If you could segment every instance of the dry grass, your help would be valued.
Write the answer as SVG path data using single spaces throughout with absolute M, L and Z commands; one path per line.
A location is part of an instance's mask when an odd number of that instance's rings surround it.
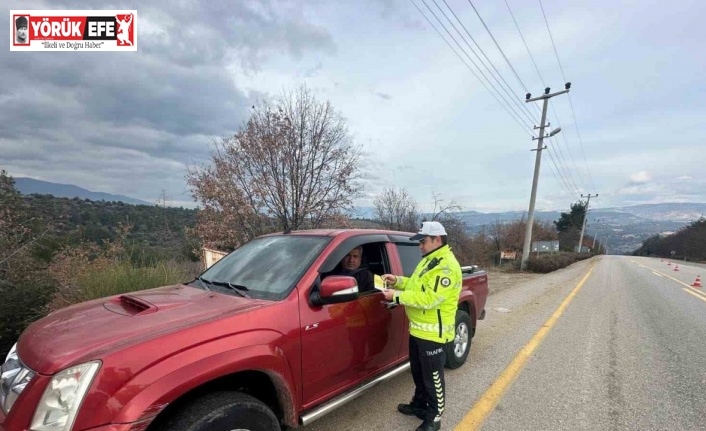
M 519 272 L 508 269 L 508 270 L 492 267 L 488 269 L 489 294 L 493 294 L 522 283 L 527 282 L 541 276 L 541 274 L 525 272 Z

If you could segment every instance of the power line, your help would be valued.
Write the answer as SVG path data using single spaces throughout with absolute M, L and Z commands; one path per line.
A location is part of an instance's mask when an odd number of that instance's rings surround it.
M 517 116 L 521 117 L 481 69 L 449 30 L 439 17 L 424 0 L 422 2 L 458 48 L 457 51 L 437 27 L 414 1 L 410 1 L 418 11 L 452 50 L 456 55 L 481 83 L 521 127 L 526 128 L 522 126 L 524 122 L 520 117 L 519 121 Z M 432 0 L 439 11 L 443 15 L 466 45 L 494 80 L 514 102 L 515 98 L 511 95 L 512 89 L 505 79 L 472 36 L 466 27 L 445 0 L 443 0 L 448 9 L 461 26 L 471 40 L 508 88 L 504 87 L 469 43 L 458 28 L 435 0 Z M 565 167 L 563 172 L 561 168 L 561 157 L 559 166 L 551 153 L 550 155 L 557 181 L 561 183 L 570 195 L 574 195 L 578 189 L 570 176 L 570 170 Z M 497 42 L 493 40 L 515 75 L 521 86 L 526 89 L 525 85 L 519 77 Z M 489 85 L 487 85 L 470 65 L 458 54 L 460 49 Z M 490 35 L 494 39 L 489 29 L 476 10 L 477 15 Z M 501 102 L 498 96 L 506 103 Z M 533 121 L 530 114 L 530 121 Z M 557 173 L 561 179 L 557 178 Z M 506 91 L 509 87 L 510 92 Z M 490 88 L 496 91 L 494 93 Z
M 502 55 L 506 62 L 513 72 L 516 78 L 522 87 L 525 91 L 525 92 L 529 93 L 527 87 L 522 81 L 516 71 L 500 46 L 492 34 L 477 10 L 471 0 L 467 0 L 470 4 L 491 38 Z
M 540 79 L 544 87 L 544 80 L 538 67 L 538 66 L 533 57 L 526 41 L 521 31 L 513 13 L 507 1 L 505 0 L 505 3 L 521 38 L 528 53 Z
M 561 165 L 564 170 L 568 180 L 576 190 L 580 190 L 569 168 L 560 146 L 559 143 L 559 138 L 555 138 L 554 143 L 555 143 L 554 147 L 556 151 Z
M 578 124 L 576 120 L 575 112 L 570 94 L 569 97 L 569 102 L 577 134 L 581 148 L 585 163 L 587 172 L 592 185 L 595 190 L 595 185 L 593 181 L 592 176 L 588 167 L 587 160 L 579 129 Z M 550 28 L 548 22 L 545 11 L 543 7 L 542 0 L 538 0 L 541 8 L 544 19 L 550 38 L 561 73 L 564 80 L 566 83 L 566 80 L 564 72 L 558 53 Z
M 580 189 L 577 185 L 574 179 L 571 175 L 571 171 L 568 167 L 561 151 L 561 147 L 558 144 L 558 138 L 556 138 L 552 141 L 556 144 L 552 148 L 557 155 L 559 162 L 560 167 L 562 167 L 565 178 L 566 177 L 567 181 L 576 194 L 580 194 Z
M 459 48 L 477 69 L 490 86 L 492 87 L 505 102 L 509 104 L 507 100 L 497 89 L 487 77 L 479 66 L 473 60 L 441 21 L 439 18 L 424 0 L 421 0 L 430 12 L 449 35 Z M 468 44 L 463 36 L 453 23 L 434 0 L 432 0 L 444 16 L 461 38 L 466 43 L 477 58 L 482 62 L 478 56 Z M 531 125 L 533 120 L 530 116 L 526 116 L 529 120 L 529 125 L 524 124 L 531 129 Z M 524 111 L 520 108 L 518 116 Z M 513 100 L 512 94 L 508 96 Z
M 517 21 L 507 0 L 504 0 L 509 13 L 514 23 L 520 37 L 533 64 L 539 78 L 543 86 L 546 87 L 545 81 L 526 41 Z M 576 183 L 563 155 L 559 140 L 556 140 L 556 147 L 559 151 L 559 156 L 564 160 L 564 164 L 569 175 L 572 179 L 574 183 Z M 567 141 L 566 134 L 562 134 L 564 142 L 567 147 L 574 168 L 578 175 L 581 175 L 577 167 L 570 149 L 570 147 Z M 551 104 L 552 110 L 555 118 L 556 118 L 558 126 L 561 127 L 561 123 L 559 117 L 553 104 Z M 582 183 L 584 178 L 580 178 Z M 538 110 L 539 108 L 535 105 Z
M 559 180 L 554 172 L 555 171 L 557 172 L 564 186 L 564 188 L 570 196 L 577 194 L 571 187 L 564 176 L 559 168 L 551 151 L 548 151 L 548 154 L 553 165 L 554 169 L 552 172 L 557 180 Z M 549 148 L 547 145 L 546 149 L 548 150 Z
M 561 133 L 568 152 L 574 169 L 582 184 L 585 184 L 585 181 L 581 172 L 578 168 L 576 164 L 575 159 L 571 150 L 571 146 L 569 144 L 567 136 L 565 133 Z M 554 116 L 557 121 L 557 126 L 562 127 L 559 117 L 553 105 L 550 100 L 550 105 L 551 105 Z M 571 170 L 568 171 L 571 172 Z
M 467 0 L 471 6 L 484 27 L 500 52 L 503 57 L 515 76 L 518 82 L 525 91 L 529 93 L 528 89 L 511 63 L 495 38 L 487 25 L 471 0 Z M 568 184 L 572 181 L 574 182 L 574 186 L 577 190 L 579 188 L 575 186 L 575 182 L 571 176 L 570 172 L 572 172 L 567 168 L 564 169 L 568 172 L 568 175 L 564 174 L 552 156 L 551 158 L 554 165 L 558 172 L 561 176 L 562 180 L 569 191 L 571 190 L 571 186 Z M 481 51 L 486 58 L 491 64 L 498 74 L 502 77 L 493 64 L 487 57 L 480 47 L 477 44 L 463 24 L 461 24 L 468 34 L 471 39 Z M 452 13 L 460 23 L 460 21 L 456 15 L 453 11 L 444 0 L 444 2 Z M 530 56 L 538 71 L 539 72 L 537 65 L 530 53 Z M 524 38 L 520 31 L 520 34 L 524 43 Z M 540 107 L 535 106 L 538 111 Z M 560 157 L 563 159 L 563 152 Z M 541 73 L 539 73 L 542 82 Z M 543 123 L 540 127 L 544 127 Z M 519 26 L 517 26 L 518 30 L 519 32 Z M 506 1 L 506 5 L 509 7 Z M 564 166 L 566 163 L 564 160 Z M 526 48 L 527 46 L 525 41 Z M 514 14 L 513 19 L 514 21 Z
M 511 110 L 511 106 L 506 103 L 501 102 L 496 95 L 483 81 L 473 69 L 461 56 L 457 51 L 442 34 L 421 9 L 417 5 L 413 0 L 409 0 L 413 5 L 435 31 L 456 55 L 459 59 L 494 98 L 506 111 L 521 128 L 532 137 L 535 137 L 529 130 L 526 125 L 522 123 L 521 119 L 518 119 L 517 115 Z M 425 3 L 425 6 L 429 7 Z
M 554 144 L 551 148 L 556 156 L 557 162 L 555 162 L 558 170 L 560 171 L 560 175 L 562 175 L 562 179 L 566 184 L 568 189 L 573 192 L 575 186 L 573 182 L 569 178 L 566 172 L 565 166 L 562 163 L 562 159 L 561 159 L 557 150 L 558 147 Z M 544 138 L 548 141 L 551 140 L 547 137 Z M 550 144 L 548 142 L 547 147 L 549 148 Z M 555 157 L 550 154 L 550 157 Z
M 557 59 L 562 76 L 565 82 L 566 82 L 566 80 L 563 68 L 559 59 L 558 51 L 557 51 L 551 31 L 549 27 L 544 8 L 541 0 L 538 0 L 540 5 L 546 26 L 549 33 L 550 39 Z
M 476 56 L 479 60 L 498 83 L 508 94 L 530 117 L 530 121 L 534 123 L 534 119 L 531 117 L 531 113 L 525 104 L 520 103 L 515 97 L 510 94 L 513 91 L 511 86 L 507 82 L 503 76 L 473 37 L 465 26 L 446 1 L 447 0 L 442 0 L 446 6 L 462 27 L 471 40 L 505 85 L 505 87 L 497 80 L 490 70 L 476 53 Z M 439 9 L 441 9 L 435 0 L 433 0 Z M 475 53 L 469 44 L 469 48 Z

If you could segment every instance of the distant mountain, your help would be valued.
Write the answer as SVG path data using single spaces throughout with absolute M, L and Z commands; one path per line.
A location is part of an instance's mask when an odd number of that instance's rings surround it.
M 644 240 L 657 234 L 663 235 L 675 232 L 689 223 L 706 215 L 706 203 L 664 203 L 608 208 L 594 208 L 589 211 L 586 233 L 592 237 L 596 235 L 599 240 L 608 238 L 608 249 L 610 253 L 621 254 L 630 253 L 640 247 Z M 489 228 L 496 223 L 509 223 L 526 217 L 526 211 L 514 211 L 490 213 L 485 213 L 474 211 L 465 211 L 458 214 L 465 222 L 470 232 L 477 232 Z M 558 220 L 562 211 L 536 211 L 535 220 L 549 223 Z M 373 218 L 371 207 L 360 207 L 357 212 L 359 218 Z
M 107 193 L 90 191 L 74 185 L 55 183 L 28 178 L 15 177 L 15 188 L 21 193 L 25 195 L 36 194 L 48 194 L 57 197 L 61 197 L 87 199 L 95 201 L 117 201 L 129 204 L 138 205 L 153 205 L 153 203 L 148 202 L 122 195 L 116 195 Z
M 638 248 L 644 240 L 656 234 L 668 234 L 676 231 L 691 222 L 706 216 L 706 203 L 664 203 L 608 208 L 594 208 L 590 210 L 587 222 L 587 234 L 592 236 L 597 233 L 598 239 L 608 237 L 608 251 L 612 253 L 629 253 Z M 47 194 L 60 197 L 87 199 L 95 201 L 116 201 L 136 205 L 155 205 L 149 202 L 121 195 L 90 191 L 73 185 L 56 183 L 21 177 L 15 179 L 16 189 L 25 195 L 36 194 Z M 490 227 L 497 222 L 509 223 L 527 216 L 525 211 L 486 213 L 474 211 L 466 211 L 459 214 L 471 231 L 476 232 Z M 559 219 L 561 211 L 536 211 L 535 220 L 551 223 Z M 373 219 L 373 207 L 357 207 L 352 215 L 353 218 L 366 219 Z
M 355 207 L 352 212 L 353 213 L 349 216 L 352 218 L 357 219 L 372 219 L 374 216 L 374 207 Z
M 706 217 L 706 204 L 702 203 L 665 203 L 661 204 L 649 204 L 618 208 L 613 208 L 610 210 L 632 214 L 644 218 L 650 219 L 656 221 L 679 221 L 688 222 L 699 219 L 701 217 Z
M 617 254 L 630 253 L 640 247 L 644 240 L 657 234 L 663 235 L 675 232 L 689 223 L 706 216 L 706 203 L 662 203 L 610 208 L 596 208 L 589 211 L 586 233 L 592 236 L 597 235 L 599 239 L 608 237 L 608 251 Z M 488 228 L 497 222 L 506 223 L 526 218 L 526 212 L 519 211 L 492 213 L 481 213 L 474 211 L 467 211 L 459 214 L 472 232 L 476 232 Z M 536 211 L 535 220 L 546 222 L 552 222 L 559 219 L 561 211 Z

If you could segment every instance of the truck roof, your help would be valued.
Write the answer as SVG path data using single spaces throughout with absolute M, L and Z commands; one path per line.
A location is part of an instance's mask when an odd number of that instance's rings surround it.
M 366 234 L 386 234 L 406 236 L 413 236 L 415 233 L 377 229 L 312 229 L 310 230 L 296 230 L 286 233 L 286 235 L 330 236 L 335 237 L 341 235 L 350 236 L 354 236 Z M 267 236 L 285 235 L 284 231 L 266 235 Z

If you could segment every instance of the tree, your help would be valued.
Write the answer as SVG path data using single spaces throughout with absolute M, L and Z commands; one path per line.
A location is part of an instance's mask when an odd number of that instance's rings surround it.
M 200 169 L 190 169 L 187 177 L 194 199 L 202 204 L 195 231 L 207 245 L 230 249 L 258 235 L 278 230 L 321 227 L 323 223 L 340 218 L 340 214 L 350 209 L 361 188 L 357 180 L 360 156 L 360 149 L 353 144 L 344 119 L 335 111 L 329 102 L 317 100 L 305 86 L 291 92 L 284 92 L 272 102 L 264 101 L 253 107 L 250 118 L 237 133 L 216 143 L 211 165 Z
M 587 208 L 587 202 L 579 201 L 576 203 L 571 205 L 569 213 L 562 212 L 558 221 L 553 221 L 559 234 L 560 250 L 567 251 L 573 251 L 574 247 L 578 242 L 580 234 Z
M 524 218 L 508 223 L 503 223 L 497 222 L 492 231 L 498 251 L 511 250 L 520 252 L 524 246 L 524 236 L 527 222 Z M 550 223 L 533 220 L 532 241 L 552 241 L 557 239 L 557 233 L 555 228 Z
M 453 200 L 446 204 L 444 199 L 442 199 L 440 193 L 432 193 L 432 196 L 434 203 L 431 220 L 433 221 L 461 211 L 461 207 Z
M 375 198 L 373 215 L 376 222 L 382 225 L 384 229 L 414 232 L 418 230 L 420 216 L 417 203 L 405 189 L 398 190 L 391 188 L 385 190 Z
M 706 261 L 706 218 L 702 217 L 698 220 L 694 221 L 683 227 L 673 234 L 665 236 L 655 235 L 643 241 L 642 246 L 633 252 L 634 255 L 649 256 L 658 256 L 677 259 L 682 259 L 694 261 Z
M 41 316 L 41 310 L 51 293 L 53 286 L 44 264 L 33 257 L 33 247 L 48 229 L 42 229 L 39 219 L 31 216 L 27 206 L 22 197 L 14 187 L 14 180 L 3 169 L 0 173 L 0 295 L 2 299 L 0 303 L 0 356 L 5 355 L 20 334 L 30 322 Z
M 39 218 L 32 216 L 28 206 L 20 194 L 14 187 L 14 179 L 4 169 L 0 173 L 0 277 L 3 267 L 10 267 L 10 260 L 22 251 L 26 250 L 35 243 L 37 239 L 48 231 L 40 232 L 41 226 Z
M 492 262 L 493 250 L 493 245 L 492 241 L 485 232 L 485 228 L 475 235 L 471 234 L 466 223 L 460 215 L 461 207 L 453 200 L 446 203 L 439 193 L 432 193 L 433 207 L 430 219 L 438 221 L 443 225 L 446 231 L 449 245 L 453 251 L 455 256 L 461 265 L 467 265 L 476 264 L 485 265 Z

